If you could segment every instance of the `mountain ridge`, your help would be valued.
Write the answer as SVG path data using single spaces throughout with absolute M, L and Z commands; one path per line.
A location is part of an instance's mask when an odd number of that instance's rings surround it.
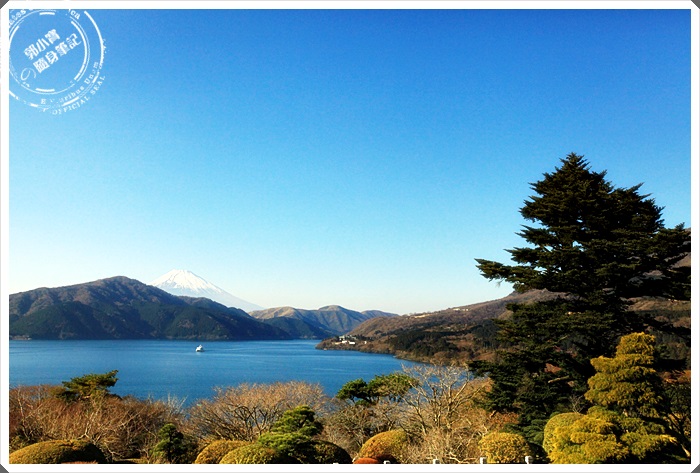
M 325 334 L 325 337 L 344 334 L 352 330 L 364 322 L 380 315 L 386 317 L 392 317 L 397 315 L 376 310 L 360 312 L 337 305 L 330 305 L 315 309 L 300 309 L 286 306 L 251 312 L 251 316 L 277 326 L 285 326 L 290 330 L 301 329 L 306 333 L 312 332 L 318 334 Z
M 316 310 L 296 309 L 289 306 L 259 311 L 257 318 L 240 309 L 229 307 L 208 298 L 174 295 L 160 288 L 123 276 L 115 276 L 90 282 L 52 288 L 43 287 L 10 295 L 10 338 L 61 339 L 189 339 L 212 340 L 269 339 L 292 339 L 296 338 L 321 339 L 345 333 L 369 318 L 379 315 L 388 316 L 396 315 L 378 311 L 357 312 L 334 304 Z
M 189 339 L 212 340 L 276 339 L 291 339 L 287 332 L 254 319 L 240 309 L 228 308 L 207 299 L 179 297 L 160 289 L 123 276 L 117 276 L 85 283 L 54 288 L 41 288 L 9 295 L 10 338 L 64 339 Z

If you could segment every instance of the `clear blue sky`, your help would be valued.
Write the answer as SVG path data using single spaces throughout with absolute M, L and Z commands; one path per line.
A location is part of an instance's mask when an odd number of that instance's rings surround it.
M 512 291 L 480 277 L 474 258 L 509 261 L 506 249 L 525 243 L 516 234 L 523 223 L 518 210 L 531 193 L 529 185 L 551 171 L 570 151 L 585 155 L 594 170 L 608 170 L 608 178 L 619 187 L 639 184 L 663 206 L 667 226 L 690 222 L 690 14 L 688 10 L 234 11 L 90 10 L 107 44 L 102 88 L 87 105 L 58 117 L 41 113 L 21 103 L 10 104 L 10 292 L 74 284 L 122 274 L 146 282 L 172 269 L 188 269 L 239 297 L 266 307 L 289 305 L 308 309 L 336 303 L 356 310 L 377 309 L 405 313 L 439 309 L 497 298 Z

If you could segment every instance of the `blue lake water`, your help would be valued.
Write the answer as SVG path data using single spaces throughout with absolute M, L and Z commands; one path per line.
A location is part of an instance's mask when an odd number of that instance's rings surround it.
M 348 381 L 359 378 L 369 381 L 375 375 L 391 373 L 413 363 L 397 359 L 389 355 L 369 354 L 349 351 L 315 350 L 316 340 L 270 341 L 224 341 L 204 343 L 205 352 L 194 352 L 198 343 L 189 341 L 143 340 L 75 341 L 13 340 L 9 342 L 9 370 L 10 386 L 24 385 L 57 384 L 88 373 L 103 373 L 116 369 L 118 381 L 112 391 L 117 394 L 164 399 L 169 395 L 186 399 L 186 405 L 197 399 L 212 397 L 214 387 L 233 386 L 242 383 L 267 383 L 296 380 L 320 384 L 331 397 Z

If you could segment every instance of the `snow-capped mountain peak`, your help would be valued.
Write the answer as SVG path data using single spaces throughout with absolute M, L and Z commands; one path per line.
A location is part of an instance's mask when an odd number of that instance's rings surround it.
M 207 281 L 188 270 L 177 270 L 172 270 L 149 283 L 151 285 L 159 288 L 173 295 L 195 297 L 205 297 L 220 303 L 228 307 L 235 307 L 249 312 L 255 310 L 260 310 L 261 307 L 232 295 L 221 288 Z
M 155 286 L 166 286 L 181 289 L 189 289 L 197 291 L 207 290 L 213 290 L 216 292 L 224 292 L 223 290 L 212 284 L 188 270 L 174 269 L 156 279 L 148 284 Z

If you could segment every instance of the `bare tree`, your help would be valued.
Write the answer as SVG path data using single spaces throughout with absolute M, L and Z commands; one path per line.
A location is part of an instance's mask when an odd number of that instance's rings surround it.
M 399 400 L 381 399 L 374 404 L 358 404 L 347 401 L 334 400 L 335 410 L 321 419 L 324 425 L 322 437 L 326 440 L 339 445 L 352 455 L 356 454 L 365 441 L 379 433 L 398 428 L 405 414 L 404 409 Z
M 415 387 L 402 398 L 407 410 L 402 426 L 413 439 L 414 445 L 409 454 L 413 463 L 428 463 L 437 458 L 442 463 L 466 463 L 475 462 L 478 457 L 478 440 L 487 433 L 504 425 L 508 421 L 507 416 L 489 412 L 480 407 L 479 401 L 490 388 L 490 382 L 485 379 L 475 379 L 466 366 L 451 366 L 422 365 L 403 369 L 417 381 Z
M 244 384 L 224 389 L 217 388 L 214 398 L 200 401 L 189 410 L 190 429 L 197 438 L 210 440 L 221 439 L 254 441 L 261 434 L 268 431 L 286 410 L 302 405 L 307 405 L 320 414 L 325 412 L 328 399 L 319 385 L 295 381 L 283 383 L 279 382 L 271 384 Z

